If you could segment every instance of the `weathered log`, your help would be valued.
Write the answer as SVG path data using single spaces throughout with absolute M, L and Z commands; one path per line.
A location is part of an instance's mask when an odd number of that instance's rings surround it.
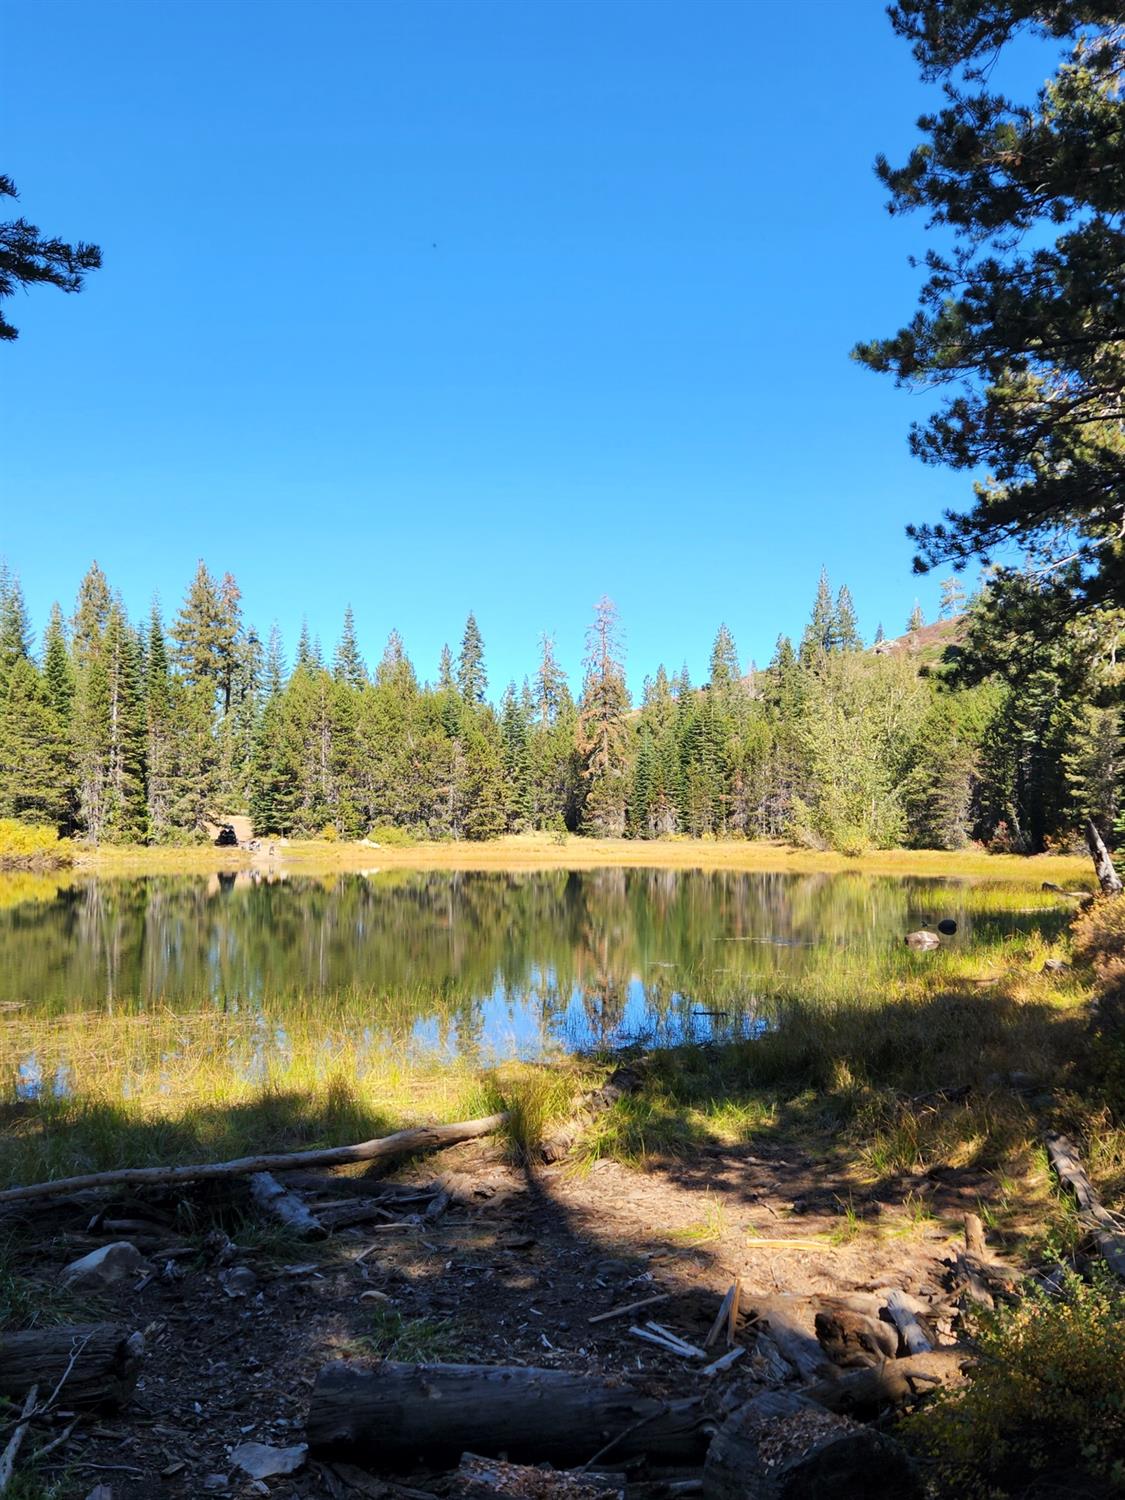
M 67 1409 L 116 1409 L 127 1400 L 136 1385 L 144 1350 L 143 1334 L 121 1325 L 100 1323 L 84 1325 L 52 1326 L 0 1334 L 0 1395 L 19 1401 L 33 1384 L 38 1384 L 42 1393 L 49 1393 L 67 1373 L 58 1401 Z
M 585 1096 L 575 1114 L 540 1143 L 539 1153 L 545 1162 L 551 1163 L 562 1159 L 598 1117 L 606 1112 L 622 1098 L 637 1091 L 642 1084 L 642 1074 L 638 1067 L 626 1064 L 616 1068 L 602 1087 Z
M 803 1379 L 808 1381 L 817 1379 L 831 1367 L 817 1338 L 815 1316 L 819 1303 L 815 1298 L 779 1295 L 774 1296 L 755 1294 L 744 1289 L 740 1293 L 740 1310 L 746 1316 L 765 1324 L 775 1345 Z
M 1108 896 L 1117 896 L 1122 894 L 1123 888 L 1122 880 L 1118 874 L 1098 828 L 1092 819 L 1086 819 L 1085 834 L 1088 848 L 1092 858 L 1102 894 Z
M 896 1357 L 898 1352 L 898 1335 L 894 1327 L 877 1319 L 842 1306 L 836 1307 L 822 1306 L 814 1314 L 814 1325 L 817 1338 L 824 1351 L 835 1364 L 848 1368 L 863 1367 L 880 1363 L 883 1359 Z
M 803 1394 L 831 1411 L 863 1419 L 874 1417 L 886 1408 L 909 1404 L 943 1386 L 956 1386 L 963 1383 L 962 1366 L 969 1357 L 964 1349 L 944 1348 L 896 1360 L 890 1360 L 878 1366 L 851 1371 L 806 1387 Z
M 1118 1276 L 1125 1277 L 1125 1236 L 1116 1221 L 1101 1203 L 1083 1166 L 1077 1149 L 1066 1136 L 1050 1132 L 1045 1138 L 1050 1161 L 1061 1183 L 1069 1189 L 1078 1204 L 1083 1225 L 1088 1230 L 1106 1261 Z
M 897 1330 L 908 1353 L 912 1355 L 926 1353 L 932 1349 L 933 1345 L 904 1294 L 897 1289 L 891 1289 L 887 1301 L 887 1310 Z
M 617 1387 L 564 1371 L 516 1367 L 447 1364 L 415 1365 L 386 1361 L 376 1365 L 337 1362 L 320 1369 L 311 1397 L 306 1436 L 314 1454 L 357 1460 L 386 1471 L 407 1468 L 420 1461 L 428 1467 L 451 1467 L 465 1450 L 492 1457 L 504 1454 L 514 1462 L 585 1463 L 612 1443 L 613 1463 L 646 1453 L 668 1462 L 699 1462 L 711 1433 L 696 1400 L 664 1401 L 648 1397 L 627 1386 Z
M 496 1132 L 508 1118 L 502 1113 L 471 1121 L 418 1127 L 353 1145 L 289 1153 L 268 1154 L 219 1162 L 174 1166 L 124 1168 L 26 1185 L 0 1191 L 0 1204 L 125 1183 L 138 1184 L 171 1183 L 213 1179 L 300 1168 L 337 1166 L 349 1163 L 406 1156 L 439 1149 Z
M 886 1436 L 818 1406 L 799 1395 L 772 1391 L 757 1397 L 733 1413 L 718 1430 L 709 1449 L 704 1469 L 703 1500 L 805 1500 L 812 1496 L 832 1496 L 836 1500 L 910 1500 L 922 1494 L 918 1477 L 903 1450 Z
M 297 1193 L 282 1185 L 273 1175 L 267 1172 L 252 1174 L 250 1181 L 251 1196 L 256 1205 L 270 1217 L 279 1222 L 287 1231 L 304 1239 L 324 1238 L 327 1232 L 324 1226 L 309 1209 Z

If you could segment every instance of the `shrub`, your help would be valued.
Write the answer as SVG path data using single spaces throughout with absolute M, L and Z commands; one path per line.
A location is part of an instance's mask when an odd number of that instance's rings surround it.
M 946 1394 L 904 1422 L 899 1433 L 932 1470 L 938 1493 L 980 1498 L 1024 1493 L 1030 1487 L 1058 1486 L 1053 1492 L 1066 1493 L 1065 1485 L 1081 1485 L 1083 1493 L 1125 1493 L 1125 1291 L 1105 1278 L 1089 1284 L 1068 1272 L 1057 1296 L 1035 1287 L 1018 1305 L 982 1315 L 978 1343 L 979 1358 L 967 1389 Z
M 339 837 L 339 831 L 335 824 L 329 822 L 321 829 L 320 834 L 321 840 L 332 843 L 338 841 Z
M 408 830 L 395 825 L 387 824 L 381 824 L 373 827 L 368 837 L 372 842 L 388 847 L 411 847 L 416 841 L 412 833 Z
M 72 853 L 69 841 L 61 840 L 54 826 L 23 823 L 14 819 L 0 819 L 0 866 L 17 867 L 47 867 L 72 862 Z

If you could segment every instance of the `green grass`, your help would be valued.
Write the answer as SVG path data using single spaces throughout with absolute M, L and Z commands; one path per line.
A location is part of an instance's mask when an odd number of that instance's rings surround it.
M 362 1352 L 405 1363 L 448 1362 L 457 1360 L 464 1351 L 450 1320 L 431 1317 L 406 1318 L 395 1306 L 380 1303 L 373 1307 L 369 1331 L 351 1342 Z

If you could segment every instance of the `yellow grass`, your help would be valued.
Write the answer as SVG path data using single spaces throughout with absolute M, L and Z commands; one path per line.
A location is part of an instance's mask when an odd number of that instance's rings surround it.
M 179 873 L 258 866 L 297 869 L 311 873 L 334 870 L 433 869 L 480 870 L 585 869 L 606 866 L 745 871 L 780 871 L 798 874 L 851 872 L 908 876 L 965 877 L 1038 883 L 1047 880 L 1067 886 L 1093 887 L 1089 859 L 1068 855 L 1014 856 L 975 851 L 885 850 L 850 858 L 830 851 L 812 851 L 770 841 L 672 839 L 656 841 L 570 837 L 562 844 L 546 835 L 511 835 L 484 843 L 456 842 L 421 843 L 403 848 L 314 840 L 290 842 L 270 841 L 275 855 L 203 846 L 184 848 L 104 847 L 77 851 L 78 867 L 100 873 Z

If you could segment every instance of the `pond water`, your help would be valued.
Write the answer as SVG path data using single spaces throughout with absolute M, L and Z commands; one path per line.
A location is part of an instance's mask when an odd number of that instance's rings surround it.
M 255 1028 L 258 1066 L 286 1048 L 295 1023 L 351 1028 L 369 1046 L 487 1059 L 542 1056 L 563 1049 L 746 1035 L 769 1023 L 769 1005 L 781 993 L 801 993 L 831 980 L 854 982 L 880 968 L 950 961 L 904 950 L 903 934 L 945 916 L 957 920 L 952 954 L 1036 930 L 1053 937 L 1068 915 L 1035 889 L 933 879 L 608 868 L 599 870 L 488 873 L 394 871 L 266 878 L 249 873 L 39 881 L 0 876 L 0 1020 L 5 1054 L 0 1066 L 25 1097 L 49 1086 L 66 1091 L 66 1063 L 52 1063 L 48 1078 L 30 1040 L 36 1022 L 81 1013 L 118 1017 L 169 1012 L 243 1018 Z

